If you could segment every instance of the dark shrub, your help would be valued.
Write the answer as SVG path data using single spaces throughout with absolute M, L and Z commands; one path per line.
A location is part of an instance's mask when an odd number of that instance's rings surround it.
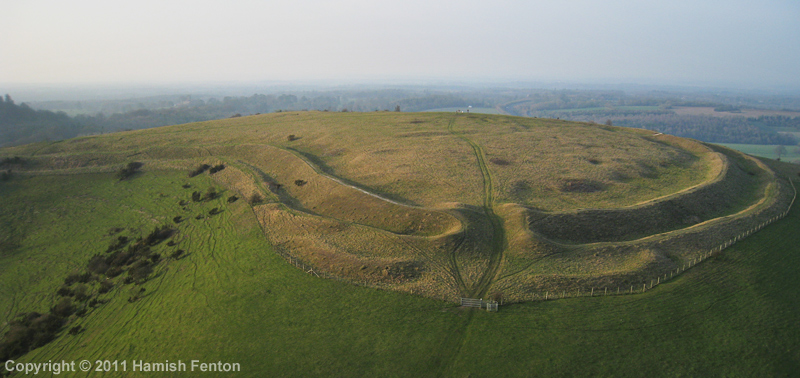
M 74 298 L 76 301 L 83 302 L 89 299 L 89 291 L 87 286 L 82 284 L 80 284 L 75 286 L 73 290 Z
M 131 162 L 125 167 L 121 169 L 117 172 L 116 176 L 119 180 L 123 180 L 128 178 L 134 175 L 144 164 L 140 162 Z
M 173 222 L 177 224 L 181 223 L 183 219 L 182 220 L 182 216 L 177 216 L 173 218 Z
M 39 333 L 56 333 L 60 329 L 63 324 L 64 319 L 63 319 L 51 314 L 43 314 L 30 321 L 30 328 Z
M 154 254 L 150 256 L 150 260 L 153 264 L 157 264 L 160 260 L 161 259 L 161 255 L 157 253 Z
M 189 177 L 191 178 L 203 173 L 204 172 L 211 167 L 207 164 L 202 164 L 194 170 L 189 173 Z
M 145 281 L 148 277 L 153 271 L 152 267 L 148 261 L 141 261 L 132 267 L 128 272 L 129 275 L 134 281 L 139 282 Z
M 252 205 L 258 204 L 262 202 L 263 200 L 262 196 L 258 193 L 253 193 L 250 197 L 248 202 Z
M 156 227 L 144 240 L 145 245 L 155 245 L 168 238 L 172 236 L 175 230 L 166 225 L 160 227 Z
M 22 355 L 30 349 L 32 341 L 34 335 L 34 331 L 26 326 L 15 321 L 12 321 L 2 343 L 0 343 L 0 360 L 5 361 Z
M 201 193 L 197 191 L 194 191 L 192 194 L 192 201 L 196 202 L 200 202 L 202 200 L 201 195 Z
M 211 200 L 215 199 L 219 197 L 219 195 L 214 187 L 209 187 L 211 188 L 208 188 L 204 196 L 203 195 L 203 200 Z
M 112 278 L 119 276 L 123 271 L 121 267 L 111 267 L 105 273 L 107 277 Z
M 297 135 L 292 134 L 288 136 L 287 139 L 289 142 L 299 139 L 295 136 Z
M 220 164 L 211 168 L 209 171 L 210 174 L 213 174 L 226 168 L 224 164 Z
M 113 289 L 114 285 L 112 281 L 108 280 L 105 280 L 100 283 L 100 287 L 98 291 L 100 294 L 104 294 L 109 292 Z
M 101 275 L 106 273 L 110 266 L 105 257 L 98 255 L 94 255 L 89 261 L 87 265 L 87 269 L 91 272 Z
M 57 295 L 64 297 L 69 297 L 73 295 L 73 294 L 72 290 L 68 287 L 62 286 L 62 288 L 61 286 L 57 292 Z
M 222 212 L 217 208 L 213 208 L 213 209 L 209 211 L 209 215 L 216 215 Z
M 181 249 L 177 249 L 179 250 L 174 251 L 171 256 L 174 259 L 176 259 L 182 255 L 185 251 Z
M 7 157 L 0 160 L 0 164 L 4 165 L 9 164 L 20 164 L 24 162 L 24 159 L 23 159 L 18 156 L 14 156 L 16 157 Z
M 64 318 L 68 317 L 73 314 L 74 310 L 71 299 L 67 297 L 64 297 L 56 303 L 56 305 L 51 308 L 50 311 L 51 314 Z
M 118 251 L 107 258 L 107 263 L 112 267 L 122 267 L 128 264 L 132 259 L 134 255 L 127 251 Z
M 108 236 L 114 235 L 124 230 L 125 229 L 121 228 L 116 227 L 114 228 L 109 229 Z
M 228 203 L 232 203 L 238 200 L 238 197 L 234 195 L 230 196 L 227 200 Z
M 93 278 L 92 274 L 89 272 L 85 272 L 79 276 L 78 281 L 78 282 L 82 283 L 86 283 L 90 282 Z
M 119 236 L 115 241 L 110 244 L 106 251 L 107 252 L 109 252 L 120 249 L 125 246 L 128 242 L 129 241 L 128 237 L 124 236 Z
M 182 188 L 187 189 L 191 187 L 191 185 L 187 183 L 187 184 L 182 185 Z
M 71 327 L 68 333 L 70 335 L 76 335 L 82 332 L 83 330 L 84 329 L 80 326 Z
M 499 158 L 492 158 L 491 157 L 490 162 L 497 165 L 504 166 L 510 165 L 510 162 L 507 160 Z
M 64 285 L 69 286 L 78 281 L 80 277 L 80 274 L 76 273 L 74 273 L 67 276 L 64 281 Z
M 299 179 L 297 180 L 294 181 L 294 182 L 296 186 L 302 186 L 306 184 L 307 182 L 303 180 Z

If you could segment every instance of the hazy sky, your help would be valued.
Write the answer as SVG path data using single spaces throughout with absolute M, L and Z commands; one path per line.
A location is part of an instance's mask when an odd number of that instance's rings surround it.
M 359 81 L 431 80 L 551 80 L 671 84 L 800 87 L 800 1 L 715 1 L 606 1 L 472 1 L 400 0 L 288 1 L 169 1 L 3 0 L 0 4 L 0 83 L 164 83 L 331 79 Z

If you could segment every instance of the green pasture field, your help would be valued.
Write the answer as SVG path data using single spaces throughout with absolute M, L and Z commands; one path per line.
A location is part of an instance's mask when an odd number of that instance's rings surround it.
M 0 186 L 3 209 L 0 218 L 5 227 L 4 246 L 0 260 L 0 312 L 5 323 L 17 312 L 46 311 L 64 277 L 82 266 L 89 257 L 104 250 L 113 237 L 107 236 L 109 227 L 124 227 L 129 236 L 167 222 L 181 212 L 191 216 L 219 206 L 223 213 L 199 221 L 191 217 L 177 226 L 176 247 L 188 251 L 184 259 L 164 261 L 144 286 L 146 295 L 132 304 L 126 300 L 134 289 L 122 284 L 103 297 L 109 301 L 69 324 L 85 326 L 85 332 L 72 336 L 62 331 L 56 340 L 19 358 L 19 362 L 127 360 L 129 372 L 76 374 L 94 377 L 143 376 L 130 371 L 132 360 L 151 362 L 202 360 L 239 363 L 242 371 L 234 376 L 386 376 L 390 377 L 537 376 L 791 376 L 800 370 L 800 290 L 796 277 L 800 260 L 800 212 L 795 206 L 788 216 L 671 281 L 641 295 L 569 299 L 502 306 L 498 313 L 461 309 L 452 304 L 401 293 L 366 288 L 307 275 L 278 256 L 266 241 L 250 207 L 242 201 L 227 204 L 225 195 L 214 202 L 190 204 L 185 211 L 176 203 L 192 192 L 215 184 L 206 175 L 188 179 L 184 171 L 145 171 L 131 180 L 119 182 L 110 174 L 36 176 L 18 177 Z M 229 373 L 206 373 L 202 376 L 233 376 Z M 161 244 L 155 248 L 164 254 L 171 248 Z M 154 376 L 171 376 L 182 373 L 150 373 Z
M 600 113 L 611 110 L 645 111 L 661 110 L 660 106 L 614 106 L 612 107 L 601 107 L 579 108 L 560 109 L 554 110 L 548 110 L 544 112 L 561 113 L 581 112 L 594 111 Z
M 772 145 L 744 144 L 721 143 L 719 144 L 754 156 L 763 157 L 776 160 L 777 156 L 774 149 L 778 146 Z M 795 162 L 800 161 L 800 154 L 798 151 L 799 146 L 785 146 L 787 153 L 782 156 L 781 160 L 789 162 Z

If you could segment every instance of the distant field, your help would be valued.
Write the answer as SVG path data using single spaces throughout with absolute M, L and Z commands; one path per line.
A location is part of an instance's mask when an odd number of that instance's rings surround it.
M 679 115 L 707 115 L 719 117 L 741 117 L 756 118 L 762 116 L 777 116 L 796 117 L 800 116 L 800 112 L 772 110 L 750 109 L 743 109 L 739 112 L 718 112 L 714 110 L 714 107 L 673 107 L 672 111 Z
M 647 111 L 658 110 L 661 108 L 657 106 L 614 106 L 612 107 L 599 107 L 583 108 L 565 109 L 551 110 L 551 112 L 564 113 L 576 112 L 593 111 L 623 110 L 638 111 Z
M 777 155 L 775 152 L 776 145 L 771 145 L 739 144 L 719 144 L 751 155 L 773 159 L 777 159 Z M 800 161 L 800 154 L 798 151 L 799 146 L 785 146 L 787 153 L 781 158 L 783 161 L 794 162 Z

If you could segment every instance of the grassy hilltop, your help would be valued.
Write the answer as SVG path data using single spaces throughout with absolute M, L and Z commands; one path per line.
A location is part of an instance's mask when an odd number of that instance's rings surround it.
M 716 362 L 677 350 L 674 332 L 684 333 L 695 350 L 763 354 L 765 349 L 736 342 L 711 348 L 695 332 L 708 325 L 696 319 L 695 310 L 713 313 L 712 330 L 722 338 L 725 317 L 742 320 L 751 315 L 762 329 L 797 331 L 788 315 L 791 275 L 769 248 L 789 248 L 792 239 L 769 236 L 796 225 L 796 213 L 754 236 L 712 261 L 709 275 L 695 270 L 639 296 L 576 299 L 511 306 L 497 314 L 473 313 L 427 297 L 453 302 L 460 296 L 493 297 L 509 302 L 543 299 L 542 294 L 636 287 L 684 266 L 717 246 L 784 212 L 795 195 L 790 183 L 763 162 L 731 150 L 644 131 L 580 123 L 488 115 L 293 112 L 246 117 L 0 149 L 11 173 L 0 185 L 4 211 L 0 215 L 1 332 L 13 331 L 17 313 L 45 313 L 68 301 L 72 311 L 64 311 L 67 327 L 21 359 L 147 359 L 155 361 L 200 358 L 240 362 L 251 375 L 271 369 L 278 375 L 495 375 L 486 370 L 499 367 L 504 375 L 525 375 L 535 370 L 557 375 L 572 372 L 612 374 L 623 344 L 630 343 L 633 354 L 640 328 L 654 344 L 669 342 L 668 353 L 691 362 L 684 367 L 668 364 L 669 372 L 692 375 L 714 370 Z M 798 363 L 797 355 L 782 353 L 785 357 L 757 368 L 773 374 Z M 640 349 L 629 368 L 659 373 Z M 581 353 L 596 364 L 571 370 L 569 359 Z M 775 301 L 764 301 L 742 288 L 774 293 Z M 771 283 L 761 266 L 779 270 Z M 796 341 L 773 346 L 797 351 Z M 543 352 L 533 359 L 526 353 L 534 348 Z M 500 356 L 514 355 L 519 366 Z M 719 303 L 715 291 L 731 301 Z M 672 314 L 688 322 L 671 323 Z M 134 161 L 142 167 L 122 170 Z M 557 339 L 560 347 L 546 348 Z

